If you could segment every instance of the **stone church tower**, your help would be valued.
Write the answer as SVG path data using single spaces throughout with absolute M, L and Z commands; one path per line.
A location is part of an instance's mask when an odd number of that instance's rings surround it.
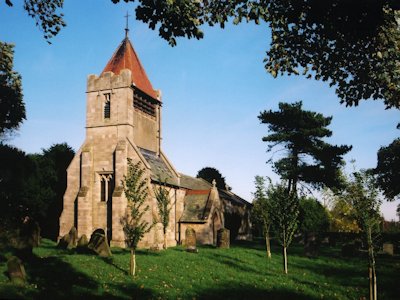
M 127 204 L 122 185 L 123 176 L 127 173 L 127 159 L 131 158 L 134 163 L 141 161 L 145 169 L 150 193 L 147 203 L 151 209 L 144 216 L 147 222 L 157 224 L 143 239 L 139 246 L 144 247 L 160 246 L 163 240 L 162 227 L 158 220 L 154 189 L 162 180 L 168 183 L 171 202 L 170 224 L 167 230 L 167 245 L 171 246 L 184 241 L 184 228 L 191 227 L 198 231 L 199 242 L 211 244 L 215 243 L 217 230 L 224 226 L 224 203 L 228 203 L 230 208 L 242 205 L 247 210 L 247 202 L 235 198 L 229 194 L 220 199 L 218 189 L 205 181 L 178 173 L 163 153 L 161 149 L 161 99 L 159 91 L 154 90 L 127 35 L 109 61 L 100 76 L 90 75 L 87 80 L 86 133 L 85 141 L 74 157 L 67 171 L 67 188 L 64 196 L 63 211 L 60 218 L 60 237 L 66 234 L 73 225 L 77 228 L 78 236 L 90 236 L 94 230 L 102 228 L 107 234 L 112 246 L 125 246 L 125 239 L 120 220 L 126 214 Z

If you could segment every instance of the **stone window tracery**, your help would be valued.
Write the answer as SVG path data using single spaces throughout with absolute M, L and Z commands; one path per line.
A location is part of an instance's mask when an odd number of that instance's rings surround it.
M 113 178 L 112 174 L 100 174 L 100 201 L 103 202 L 108 202 L 112 197 L 113 187 L 114 189 L 113 182 Z

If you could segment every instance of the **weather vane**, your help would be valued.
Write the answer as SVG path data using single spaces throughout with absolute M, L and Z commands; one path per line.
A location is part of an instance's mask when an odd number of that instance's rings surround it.
M 128 24 L 128 20 L 129 16 L 132 16 L 128 14 L 128 10 L 125 16 L 126 20 L 125 36 L 127 38 L 128 36 L 129 28 Z

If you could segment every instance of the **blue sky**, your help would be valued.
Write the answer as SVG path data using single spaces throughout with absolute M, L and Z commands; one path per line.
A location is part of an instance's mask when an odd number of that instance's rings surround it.
M 163 132 L 163 150 L 179 172 L 194 176 L 202 167 L 211 166 L 220 170 L 233 191 L 248 200 L 252 198 L 254 175 L 261 175 L 277 178 L 266 163 L 270 156 L 266 151 L 267 145 L 260 140 L 267 134 L 266 125 L 260 124 L 257 117 L 263 109 L 277 109 L 279 101 L 292 102 L 302 100 L 304 109 L 316 111 L 334 118 L 330 127 L 333 133 L 330 143 L 353 145 L 353 149 L 345 158 L 347 162 L 354 158 L 358 168 L 370 168 L 376 166 L 376 152 L 382 146 L 387 145 L 400 135 L 395 125 L 400 122 L 399 110 L 385 110 L 381 101 L 364 101 L 357 107 L 349 108 L 339 104 L 339 100 L 332 89 L 325 83 L 294 76 L 279 77 L 275 79 L 264 70 L 263 61 L 270 42 L 270 30 L 265 24 L 258 26 L 250 24 L 230 25 L 223 30 L 217 27 L 204 28 L 205 37 L 202 41 L 178 39 L 178 45 L 172 48 L 146 25 L 130 18 L 130 38 L 154 88 L 161 89 L 163 104 L 162 118 Z M 86 75 L 100 73 L 124 36 L 125 16 L 127 10 L 134 14 L 132 5 L 122 3 L 115 5 L 109 1 L 87 0 L 83 1 L 65 1 L 64 13 L 67 25 L 49 46 L 43 38 L 42 34 L 23 10 L 19 1 L 15 1 L 15 7 L 9 9 L 1 0 L 0 5 L 0 40 L 15 43 L 15 69 L 22 75 L 27 117 L 17 136 L 8 142 L 30 153 L 39 152 L 55 143 L 66 142 L 77 150 L 85 139 Z M 396 203 L 384 203 L 383 211 L 387 219 L 394 219 Z

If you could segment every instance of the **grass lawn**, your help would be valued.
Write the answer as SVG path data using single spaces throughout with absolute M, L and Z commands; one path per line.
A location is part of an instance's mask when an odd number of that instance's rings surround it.
M 255 242 L 246 242 L 232 245 L 230 249 L 216 249 L 212 247 L 199 247 L 199 254 L 188 253 L 181 247 L 171 248 L 165 251 L 155 252 L 146 250 L 138 251 L 137 258 L 137 276 L 133 280 L 127 273 L 129 266 L 129 252 L 121 249 L 113 249 L 113 258 L 105 259 L 90 254 L 78 254 L 71 251 L 57 249 L 52 241 L 43 240 L 41 247 L 34 249 L 34 258 L 25 264 L 29 283 L 25 288 L 10 284 L 6 272 L 6 255 L 0 256 L 0 298 L 49 299 L 91 299 L 95 298 L 120 299 L 297 299 L 368 299 L 367 259 L 363 258 L 342 258 L 338 249 L 322 248 L 319 258 L 310 259 L 303 256 L 302 247 L 292 246 L 289 250 L 289 275 L 284 275 L 282 271 L 282 261 L 279 247 L 273 247 L 273 258 L 267 261 L 263 246 Z M 378 299 L 400 299 L 400 257 L 378 257 Z

